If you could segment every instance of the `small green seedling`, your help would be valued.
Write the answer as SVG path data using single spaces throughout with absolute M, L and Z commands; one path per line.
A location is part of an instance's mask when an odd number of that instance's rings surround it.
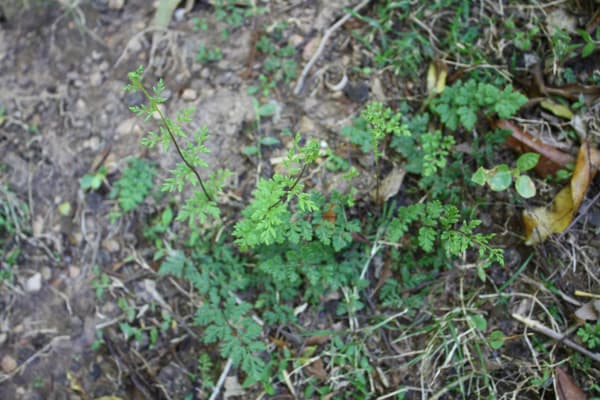
M 107 174 L 107 169 L 102 165 L 96 172 L 89 174 L 84 175 L 80 180 L 80 186 L 82 190 L 97 190 L 101 187 L 104 180 Z
M 588 349 L 593 350 L 600 345 L 600 322 L 596 322 L 595 324 L 586 323 L 583 327 L 578 329 L 577 334 L 583 343 L 587 345 Z
M 514 177 L 515 183 L 515 188 L 518 194 L 526 199 L 534 197 L 536 193 L 536 188 L 532 179 L 526 175 L 522 175 L 522 172 L 529 170 L 535 167 L 539 160 L 539 154 L 533 153 L 524 153 L 518 158 L 516 167 L 511 170 L 509 166 L 505 164 L 499 165 L 491 169 L 480 167 L 471 178 L 473 182 L 482 186 L 486 184 L 494 191 L 504 191 L 510 187 Z

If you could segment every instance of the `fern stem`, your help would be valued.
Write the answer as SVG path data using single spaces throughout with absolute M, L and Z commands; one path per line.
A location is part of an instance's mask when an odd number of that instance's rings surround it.
M 298 175 L 296 179 L 292 185 L 287 191 L 286 194 L 289 194 L 297 185 L 306 171 L 308 165 L 306 164 L 305 163 L 302 169 Z M 282 202 L 285 195 L 281 197 L 280 198 L 280 199 L 269 207 L 268 210 L 269 211 L 271 210 Z
M 158 113 L 174 145 L 179 156 L 187 167 L 194 173 L 199 183 L 204 194 L 210 202 L 214 201 L 206 189 L 202 179 L 199 174 L 197 170 L 185 157 L 176 139 L 174 134 L 171 129 L 165 117 L 158 106 L 156 106 L 155 109 Z M 148 99 L 151 99 L 151 97 L 144 86 L 141 84 L 143 92 Z

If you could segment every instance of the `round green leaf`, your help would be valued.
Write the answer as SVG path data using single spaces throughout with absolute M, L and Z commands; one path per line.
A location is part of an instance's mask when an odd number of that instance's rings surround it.
M 242 149 L 242 151 L 243 153 L 248 156 L 252 156 L 258 154 L 259 152 L 259 148 L 256 146 L 247 146 Z
M 495 168 L 497 169 L 491 171 L 491 175 L 488 181 L 490 188 L 495 191 L 502 191 L 507 189 L 511 185 L 512 181 L 512 176 L 509 168 L 505 165 L 501 165 Z
M 280 144 L 279 138 L 278 140 L 277 138 L 270 136 L 266 136 L 268 137 L 262 137 L 259 141 L 261 145 L 268 146 L 276 145 Z
M 479 330 L 484 332 L 487 328 L 487 320 L 482 316 L 478 314 L 475 314 L 470 316 L 471 321 L 474 327 Z
M 536 188 L 534 183 L 528 175 L 522 175 L 517 178 L 515 183 L 515 187 L 520 196 L 527 199 L 535 196 L 536 192 Z
M 487 171 L 484 167 L 479 167 L 478 169 L 473 175 L 471 179 L 472 181 L 473 182 L 479 185 L 483 185 L 486 183 L 487 177 Z
M 71 214 L 72 210 L 71 204 L 67 201 L 65 201 L 58 206 L 59 213 L 63 216 L 68 216 Z
M 505 339 L 503 332 L 502 332 L 498 330 L 491 332 L 489 336 L 489 344 L 492 349 L 496 350 L 502 347 L 504 343 Z
M 520 156 L 517 161 L 517 168 L 521 171 L 526 171 L 531 169 L 535 167 L 539 161 L 540 155 L 536 153 L 534 153 L 528 152 L 530 153 L 525 153 Z

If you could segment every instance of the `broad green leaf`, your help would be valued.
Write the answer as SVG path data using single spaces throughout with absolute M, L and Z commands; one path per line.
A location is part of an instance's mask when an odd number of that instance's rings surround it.
M 487 320 L 482 316 L 478 314 L 470 315 L 470 319 L 474 327 L 480 331 L 485 331 L 487 328 Z
M 544 108 L 551 112 L 556 116 L 570 120 L 573 117 L 573 113 L 570 108 L 566 105 L 557 103 L 551 100 L 546 99 L 546 100 L 541 101 L 540 105 Z
M 477 122 L 477 115 L 473 108 L 466 106 L 462 107 L 459 107 L 457 112 L 459 115 L 461 124 L 468 130 L 472 130 Z
M 520 175 L 516 180 L 515 187 L 520 196 L 524 198 L 531 198 L 535 196 L 536 192 L 536 188 L 534 183 L 529 176 L 525 175 Z
M 526 171 L 531 169 L 535 167 L 539 161 L 540 155 L 536 153 L 529 152 L 523 154 L 518 158 L 517 163 L 517 168 L 521 171 Z
M 277 107 L 275 104 L 271 103 L 267 103 L 267 104 L 260 105 L 256 110 L 258 116 L 262 117 L 269 116 L 275 114 Z
M 505 165 L 500 165 L 491 171 L 491 175 L 488 181 L 490 188 L 495 191 L 502 191 L 507 189 L 511 185 L 512 181 L 512 177 L 510 169 Z
M 276 145 L 280 144 L 279 138 L 278 140 L 277 138 L 270 136 L 266 136 L 268 137 L 262 137 L 260 140 L 260 144 L 262 145 L 269 146 Z
M 482 186 L 486 183 L 488 172 L 485 168 L 481 167 L 479 167 L 477 171 L 472 175 L 471 181 L 477 184 Z
M 490 333 L 489 338 L 489 344 L 492 349 L 496 350 L 500 349 L 503 345 L 505 340 L 505 337 L 502 331 L 497 330 Z
M 171 208 L 169 207 L 162 212 L 161 218 L 163 226 L 168 226 L 172 222 L 173 216 L 173 212 Z
M 72 209 L 71 204 L 67 201 L 65 201 L 58 206 L 58 210 L 61 215 L 63 216 L 67 216 L 71 214 Z
M 258 154 L 259 152 L 259 150 L 257 146 L 247 146 L 242 149 L 242 151 L 243 153 L 248 156 L 252 156 Z
M 582 49 L 582 57 L 585 58 L 591 55 L 593 52 L 595 48 L 595 43 L 593 42 L 588 42 Z

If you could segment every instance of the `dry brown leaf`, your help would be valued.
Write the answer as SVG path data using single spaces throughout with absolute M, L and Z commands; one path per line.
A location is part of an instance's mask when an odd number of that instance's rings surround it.
M 395 167 L 384 179 L 381 183 L 379 187 L 374 189 L 371 193 L 372 199 L 381 204 L 385 202 L 398 193 L 402 184 L 406 171 L 401 167 Z
M 571 155 L 563 152 L 550 145 L 545 143 L 540 139 L 525 131 L 515 124 L 507 120 L 500 120 L 496 122 L 496 128 L 508 130 L 512 133 L 506 140 L 507 146 L 519 153 L 534 152 L 540 154 L 540 159 L 534 170 L 542 177 L 553 175 L 559 170 L 565 168 L 568 164 L 572 164 L 575 160 Z
M 225 399 L 238 396 L 244 397 L 246 393 L 244 388 L 240 384 L 237 376 L 229 376 L 225 378 L 224 386 L 225 390 L 223 395 Z
M 562 368 L 556 368 L 556 379 L 557 397 L 561 400 L 587 400 L 588 398 L 586 394 L 581 390 L 569 375 Z
M 435 60 L 430 63 L 428 70 L 426 82 L 427 84 L 427 91 L 430 96 L 442 93 L 446 86 L 446 82 L 448 70 L 447 65 L 443 61 L 439 60 Z
M 595 174 L 600 163 L 600 150 L 591 147 L 586 141 L 581 146 L 577 159 L 574 172 L 570 184 L 558 193 L 550 207 L 541 207 L 531 210 L 524 210 L 522 215 L 525 231 L 525 242 L 528 246 L 543 242 L 551 233 L 562 233 L 568 228 L 584 197 Z
M 314 336 L 308 337 L 306 341 L 306 345 L 320 345 L 329 342 L 331 339 L 331 335 L 321 335 L 319 336 Z
M 379 273 L 377 283 L 372 293 L 377 293 L 380 288 L 393 276 L 393 272 L 391 267 L 392 263 L 391 257 L 389 251 L 386 250 L 384 253 L 384 258 L 383 265 Z
M 325 381 L 330 377 L 325 369 L 323 361 L 320 358 L 306 367 L 306 370 L 308 374 L 313 376 L 322 381 Z
M 574 101 L 579 101 L 582 97 L 585 104 L 589 106 L 595 103 L 600 97 L 600 87 L 597 85 L 589 86 L 577 84 L 571 84 L 555 87 L 546 85 L 543 76 L 542 65 L 539 63 L 532 67 L 532 80 L 528 86 L 530 90 L 528 94 L 530 98 L 540 96 L 538 95 L 555 96 L 559 96 Z
M 575 313 L 576 318 L 582 321 L 595 321 L 599 320 L 600 310 L 600 300 L 597 300 L 586 303 L 576 310 Z

